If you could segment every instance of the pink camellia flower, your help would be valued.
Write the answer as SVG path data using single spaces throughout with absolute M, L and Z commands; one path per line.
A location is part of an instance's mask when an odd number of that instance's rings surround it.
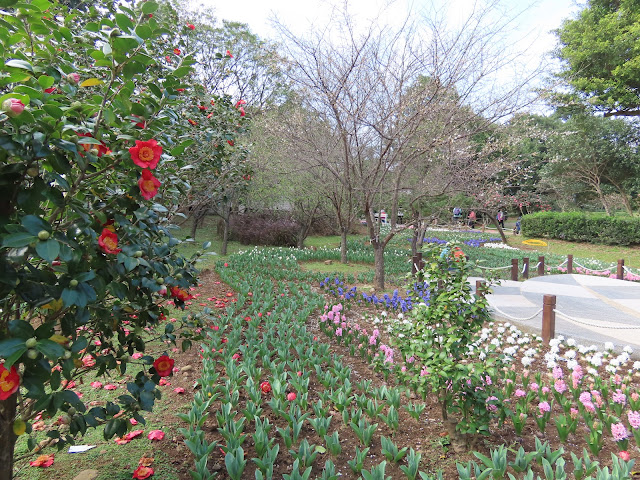
M 103 384 L 102 383 L 98 381 L 93 381 L 95 382 L 91 382 L 90 386 L 93 388 L 98 389 L 102 388 Z
M 619 458 L 626 462 L 628 462 L 631 458 L 629 453 L 627 452 L 629 451 L 620 451 L 618 454 Z
M 78 73 L 77 73 L 74 72 L 67 75 L 67 81 L 70 83 L 75 85 L 76 84 L 80 81 L 80 77 Z
M 178 394 L 183 394 L 185 392 L 184 388 L 180 387 L 178 387 L 174 389 L 174 392 Z
M 138 424 L 139 423 L 136 419 L 132 418 L 129 419 L 130 424 L 134 426 Z
M 25 106 L 21 100 L 14 98 L 10 98 L 2 101 L 2 111 L 10 117 L 15 117 L 21 114 L 24 110 Z
M 104 389 L 109 390 L 116 390 L 117 388 L 117 386 L 113 384 L 108 384 L 104 386 Z
M 154 441 L 159 441 L 164 439 L 165 435 L 165 433 L 161 430 L 152 430 L 148 435 L 148 439 Z
M 287 394 L 287 400 L 292 401 L 294 401 L 297 397 L 296 393 L 295 392 L 291 392 Z
M 141 352 L 137 352 L 132 355 L 132 358 L 137 360 L 138 359 L 142 358 L 143 354 Z

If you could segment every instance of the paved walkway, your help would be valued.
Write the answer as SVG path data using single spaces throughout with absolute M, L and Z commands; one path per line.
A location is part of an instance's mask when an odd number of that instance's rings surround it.
M 530 317 L 542 308 L 544 294 L 556 295 L 556 336 L 563 335 L 585 345 L 595 344 L 601 348 L 605 342 L 612 342 L 618 351 L 626 345 L 632 346 L 635 354 L 640 354 L 640 283 L 586 275 L 570 275 L 564 274 L 536 277 L 522 282 L 502 281 L 500 285 L 492 287 L 492 293 L 487 296 L 494 318 L 511 322 L 532 331 L 539 333 L 541 329 L 542 313 L 537 314 L 532 320 L 516 320 Z M 468 279 L 474 288 L 477 278 Z

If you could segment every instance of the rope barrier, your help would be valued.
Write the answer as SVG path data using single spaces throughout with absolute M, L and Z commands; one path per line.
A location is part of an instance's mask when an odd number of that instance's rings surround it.
M 628 329 L 640 329 L 640 326 L 613 326 L 599 325 L 583 321 L 570 316 L 554 308 L 554 312 L 559 315 L 572 322 L 598 328 L 611 329 L 617 330 Z
M 543 262 L 538 262 L 533 268 L 533 269 L 537 269 L 542 263 Z
M 511 266 L 499 267 L 486 267 L 478 265 L 477 264 L 477 268 L 488 270 L 500 270 L 509 269 L 513 268 Z
M 549 267 L 549 268 L 554 269 L 560 268 L 561 267 L 567 263 L 568 263 L 568 259 L 564 261 L 564 262 L 557 266 L 553 267 Z
M 584 269 L 585 270 L 590 272 L 601 273 L 608 271 L 610 272 L 612 268 L 616 267 L 617 265 L 615 264 L 602 270 L 598 270 L 589 268 L 579 263 L 574 261 L 574 265 L 576 265 Z
M 640 273 L 633 272 L 631 269 L 626 266 L 623 265 L 623 269 L 628 273 L 634 275 L 640 275 Z
M 531 320 L 539 315 L 543 310 L 542 308 L 537 311 L 536 313 L 529 317 L 524 318 L 516 317 L 512 316 L 501 310 L 498 307 L 492 306 L 490 308 L 496 311 L 505 317 L 512 320 L 517 321 L 527 321 Z

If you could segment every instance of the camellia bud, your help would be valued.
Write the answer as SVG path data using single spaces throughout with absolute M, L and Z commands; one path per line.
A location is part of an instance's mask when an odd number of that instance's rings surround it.
M 67 81 L 70 83 L 75 85 L 76 84 L 80 81 L 80 77 L 78 73 L 77 73 L 74 72 L 67 75 Z
M 21 114 L 24 110 L 25 106 L 21 100 L 14 98 L 10 98 L 3 101 L 2 106 L 2 111 L 10 117 L 15 117 Z

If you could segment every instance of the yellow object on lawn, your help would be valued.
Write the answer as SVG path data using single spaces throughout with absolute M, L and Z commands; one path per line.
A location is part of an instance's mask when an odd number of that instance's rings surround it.
M 535 239 L 529 239 L 524 241 L 521 243 L 526 245 L 533 246 L 538 246 L 543 247 L 547 246 L 547 243 L 541 240 Z

